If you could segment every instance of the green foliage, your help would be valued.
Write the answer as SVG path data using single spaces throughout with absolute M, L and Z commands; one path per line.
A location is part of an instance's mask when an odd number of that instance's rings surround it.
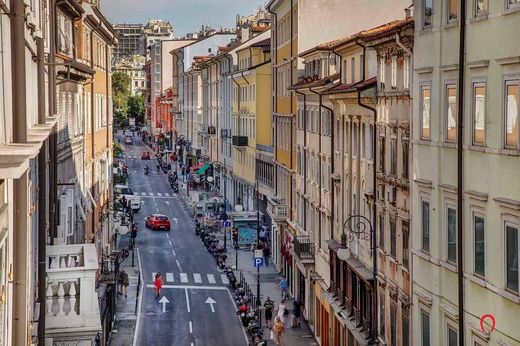
M 117 144 L 118 143 L 113 143 L 113 156 L 116 157 L 120 157 L 118 156 L 124 152 L 124 151 L 121 145 Z
M 112 75 L 112 93 L 114 104 L 114 113 L 119 112 L 126 117 L 127 111 L 127 103 L 131 93 L 131 78 L 126 74 L 122 72 L 114 72 Z
M 136 123 L 144 123 L 145 109 L 145 97 L 142 95 L 137 95 L 135 96 L 130 96 L 128 99 L 127 106 L 128 110 L 127 111 L 127 115 L 130 117 L 135 117 L 136 121 Z

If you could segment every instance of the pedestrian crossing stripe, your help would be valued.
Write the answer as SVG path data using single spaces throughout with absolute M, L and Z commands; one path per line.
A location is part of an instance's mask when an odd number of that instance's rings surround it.
M 153 193 L 149 193 L 150 196 L 154 196 L 154 194 Z
M 158 196 L 162 196 L 162 194 L 161 193 L 157 193 Z
M 165 193 L 165 196 L 169 197 L 170 196 L 169 193 Z
M 214 285 L 219 284 L 228 285 L 229 281 L 226 274 L 221 274 L 216 276 L 213 274 L 208 274 L 204 275 L 200 273 L 191 273 L 193 274 L 185 273 L 179 273 L 167 272 L 162 274 L 164 284 L 169 283 L 174 283 L 178 284 L 182 283 L 186 284 L 188 283 L 203 284 L 210 284 Z M 155 282 L 155 277 L 158 272 L 152 272 L 152 283 Z
M 145 192 L 141 192 L 141 195 L 145 196 L 147 194 Z

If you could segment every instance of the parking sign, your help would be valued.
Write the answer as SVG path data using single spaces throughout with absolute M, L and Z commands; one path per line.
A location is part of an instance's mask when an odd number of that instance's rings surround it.
M 254 257 L 253 260 L 253 266 L 257 268 L 263 266 L 263 258 L 261 257 Z

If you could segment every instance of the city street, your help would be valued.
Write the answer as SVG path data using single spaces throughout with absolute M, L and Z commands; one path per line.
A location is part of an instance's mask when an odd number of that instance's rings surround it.
M 134 345 L 145 345 L 151 342 L 155 345 L 212 345 L 217 337 L 220 345 L 240 345 L 247 344 L 247 338 L 238 318 L 231 294 L 226 285 L 227 277 L 217 270 L 213 257 L 207 252 L 194 232 L 193 224 L 181 207 L 177 198 L 168 184 L 166 174 L 156 172 L 156 160 L 143 161 L 139 158 L 143 151 L 151 151 L 136 136 L 133 145 L 125 145 L 125 155 L 129 170 L 129 185 L 137 195 L 141 196 L 141 210 L 133 217 L 139 225 L 136 242 L 141 276 L 144 283 L 140 303 Z M 144 227 L 144 218 L 153 213 L 160 213 L 168 216 L 172 224 L 171 231 L 152 231 Z M 156 300 L 153 280 L 156 272 L 161 272 L 164 282 L 160 300 Z M 150 166 L 149 175 L 144 175 L 144 164 Z M 123 137 L 121 132 L 117 136 L 123 144 Z

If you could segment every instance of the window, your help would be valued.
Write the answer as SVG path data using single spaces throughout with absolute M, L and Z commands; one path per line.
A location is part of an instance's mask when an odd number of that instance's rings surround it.
M 405 89 L 409 89 L 410 68 L 410 59 L 408 56 L 404 58 L 403 67 L 403 88 Z
M 410 332 L 409 323 L 409 310 L 408 306 L 401 305 L 402 313 L 402 325 L 401 323 L 402 331 L 402 337 L 401 335 L 402 341 L 402 346 L 409 346 L 409 336 Z
M 391 159 L 390 174 L 395 175 L 397 175 L 397 138 L 391 138 L 390 144 L 391 154 Z
M 511 8 L 515 7 L 520 6 L 520 0 L 507 0 L 507 7 L 508 9 Z
M 391 219 L 390 222 L 390 236 L 391 246 L 390 253 L 392 258 L 395 259 L 396 259 L 396 223 L 395 219 Z
M 473 120 L 472 124 L 473 142 L 474 145 L 483 145 L 485 136 L 485 122 L 486 100 L 486 83 L 473 83 L 473 98 L 472 102 L 473 110 L 473 114 L 472 116 Z
M 429 206 L 429 202 L 427 201 L 422 201 L 422 250 L 428 252 L 430 251 L 430 226 L 429 221 L 430 223 Z
M 385 316 L 386 318 L 385 311 L 385 299 L 384 292 L 381 292 L 379 296 L 379 335 L 383 338 L 385 338 Z
M 409 177 L 409 141 L 407 140 L 403 140 L 402 143 L 402 177 L 406 179 Z
M 380 214 L 379 217 L 379 244 L 380 248 L 384 251 L 385 235 L 385 218 L 384 214 Z
M 397 86 L 397 57 L 393 56 L 391 60 L 391 86 L 392 88 L 396 88 Z
M 380 137 L 380 145 L 379 149 L 380 153 L 379 154 L 379 171 L 383 173 L 384 173 L 385 169 L 385 139 L 384 137 Z
M 379 66 L 380 68 L 380 77 L 379 75 L 380 85 L 381 89 L 385 90 L 385 66 L 386 62 L 385 58 L 380 58 Z
M 390 307 L 390 346 L 397 346 L 397 336 L 396 329 L 397 325 L 396 321 L 397 307 L 395 302 L 391 302 Z
M 484 277 L 485 275 L 485 227 L 484 218 L 475 214 L 473 217 L 474 239 L 474 274 Z
M 430 322 L 429 317 L 430 319 L 429 313 L 423 310 L 421 310 L 421 330 L 422 342 L 422 346 L 430 346 Z
M 518 292 L 519 290 L 519 283 L 518 260 L 518 230 L 517 226 L 507 225 L 506 226 L 506 288 Z
M 355 57 L 351 57 L 351 65 L 350 63 L 351 71 L 351 81 L 352 83 L 355 82 Z
M 446 114 L 446 140 L 449 142 L 455 142 L 456 138 L 456 134 L 457 128 L 456 130 L 457 114 L 457 94 L 456 85 L 451 84 L 446 86 L 447 113 Z
M 447 328 L 447 345 L 450 346 L 456 346 L 458 345 L 458 341 L 457 332 L 455 328 L 450 325 L 448 325 Z
M 475 16 L 477 16 L 484 15 L 488 13 L 488 0 L 475 0 Z
M 456 263 L 457 259 L 457 251 L 456 247 L 457 233 L 457 229 L 456 210 L 448 206 L 447 211 L 447 260 L 452 263 Z
M 506 90 L 505 109 L 505 143 L 506 147 L 518 147 L 518 123 L 520 94 L 519 91 L 519 80 L 514 81 L 507 81 L 505 86 Z
M 432 17 L 433 11 L 432 6 L 433 0 L 423 0 L 424 9 L 423 16 L 423 28 L 430 27 L 432 24 Z
M 421 106 L 421 133 L 420 135 L 421 139 L 430 140 L 430 85 L 426 86 L 421 86 L 421 95 L 422 99 Z
M 456 21 L 458 13 L 458 0 L 448 0 L 448 22 Z
M 409 222 L 403 220 L 402 223 L 402 230 L 401 228 L 402 236 L 402 263 L 404 267 L 408 269 L 409 267 Z

